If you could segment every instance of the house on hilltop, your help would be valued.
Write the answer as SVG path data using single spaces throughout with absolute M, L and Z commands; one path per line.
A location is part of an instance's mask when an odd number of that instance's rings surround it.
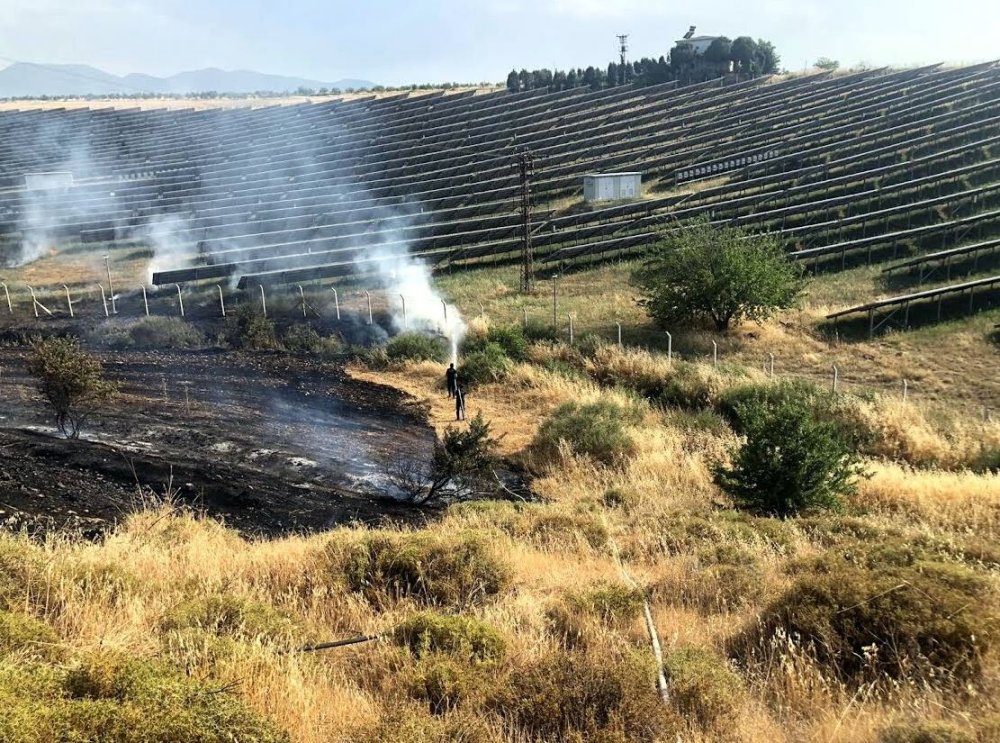
M 680 39 L 675 42 L 676 47 L 689 47 L 694 55 L 703 55 L 715 40 L 724 37 L 703 35 Z

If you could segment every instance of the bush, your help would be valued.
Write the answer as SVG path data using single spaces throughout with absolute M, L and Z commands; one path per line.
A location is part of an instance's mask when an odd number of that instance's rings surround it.
M 676 650 L 665 658 L 664 667 L 671 693 L 670 702 L 682 717 L 695 720 L 701 727 L 710 728 L 723 721 L 732 719 L 737 709 L 744 700 L 745 690 L 742 680 L 722 659 L 703 649 L 693 647 Z
M 392 639 L 398 644 L 408 648 L 416 657 L 421 658 L 431 653 L 447 653 L 467 660 L 482 661 L 497 661 L 503 658 L 507 646 L 503 638 L 491 625 L 475 619 L 452 615 L 445 615 L 429 612 L 420 612 L 395 627 L 392 632 Z
M 656 670 L 652 659 L 626 650 L 622 655 L 556 652 L 545 655 L 520 668 L 494 696 L 490 703 L 494 711 L 521 729 L 521 734 L 512 736 L 517 739 L 629 741 L 655 741 L 672 739 L 676 732 L 676 721 L 660 700 L 655 688 Z
M 828 669 L 844 680 L 868 680 L 885 676 L 892 678 L 952 678 L 971 681 L 979 675 L 981 658 L 997 641 L 997 617 L 988 581 L 966 567 L 929 560 L 907 543 L 889 543 L 837 553 L 793 567 L 797 578 L 790 588 L 762 612 L 759 621 L 736 636 L 730 648 L 745 661 L 763 657 L 776 634 L 797 639 Z
M 424 533 L 406 534 L 376 534 L 368 537 L 348 551 L 344 567 L 348 584 L 351 590 L 362 593 L 373 603 L 379 604 L 388 599 L 410 597 L 426 604 L 446 606 L 462 606 L 483 601 L 504 591 L 511 581 L 510 568 L 479 537 L 452 538 Z
M 589 590 L 570 594 L 568 598 L 569 603 L 575 610 L 595 615 L 605 624 L 613 626 L 621 626 L 630 624 L 642 614 L 645 600 L 643 592 L 639 589 L 619 584 L 605 583 Z
M 416 699 L 426 701 L 430 714 L 441 715 L 453 711 L 477 689 L 481 680 L 475 677 L 473 669 L 448 657 L 437 657 L 418 665 L 405 683 L 411 696 Z
M 107 326 L 105 330 L 104 341 L 109 347 L 119 350 L 182 350 L 204 347 L 207 339 L 192 325 L 179 318 L 153 316 L 144 318 L 120 328 Z
M 650 390 L 647 395 L 659 405 L 693 411 L 701 411 L 709 408 L 716 391 L 712 381 L 697 365 L 681 361 L 674 361 L 674 370 L 655 388 Z
M 78 438 L 81 429 L 92 413 L 95 406 L 112 398 L 117 393 L 117 385 L 105 380 L 101 363 L 97 358 L 81 349 L 77 340 L 68 338 L 49 338 L 32 341 L 32 351 L 28 361 L 28 371 L 35 379 L 37 388 L 54 412 L 58 429 L 70 438 Z
M 713 469 L 715 483 L 732 497 L 738 507 L 759 515 L 785 517 L 818 508 L 839 508 L 841 496 L 854 492 L 853 478 L 863 473 L 856 459 L 832 424 L 816 419 L 805 404 L 797 400 L 788 400 L 772 405 L 753 401 L 740 404 L 735 408 L 746 434 L 746 440 L 736 452 L 731 467 L 717 464 Z
M 280 348 L 273 321 L 257 311 L 255 307 L 248 305 L 242 305 L 236 312 L 227 316 L 224 333 L 226 342 L 234 349 L 257 351 L 277 350 Z
M 523 327 L 523 334 L 526 340 L 530 343 L 545 341 L 550 342 L 557 340 L 558 335 L 551 324 L 536 318 L 529 318 L 528 322 Z
M 625 425 L 637 423 L 640 418 L 636 411 L 611 402 L 601 401 L 582 405 L 572 402 L 561 405 L 540 427 L 531 445 L 532 453 L 542 463 L 558 458 L 560 442 L 565 442 L 575 454 L 587 456 L 599 463 L 610 466 L 621 464 L 636 454 L 636 445 L 625 429 Z
M 390 362 L 400 363 L 411 361 L 430 361 L 443 362 L 447 359 L 448 353 L 447 343 L 443 338 L 415 332 L 404 332 L 394 337 L 386 344 L 385 351 Z
M 37 585 L 39 577 L 44 574 L 45 565 L 39 552 L 27 539 L 14 537 L 10 535 L 0 534 L 0 609 L 10 609 L 24 606 L 26 602 L 31 603 L 35 595 L 45 593 L 45 586 Z
M 95 656 L 69 671 L 45 666 L 18 667 L 0 666 L 0 700 L 4 701 L 0 715 L 0 739 L 8 743 L 39 743 L 43 741 L 115 741 L 119 743 L 149 743 L 153 741 L 189 741 L 203 743 L 224 743 L 238 740 L 259 743 L 285 743 L 289 737 L 260 717 L 235 695 L 218 692 L 208 684 L 190 679 L 172 668 L 151 661 L 113 656 Z
M 458 370 L 458 379 L 461 386 L 472 387 L 482 384 L 499 382 L 509 374 L 511 367 L 511 361 L 505 354 L 503 348 L 496 343 L 488 342 L 479 350 L 465 356 Z
M 339 343 L 335 338 L 322 336 L 310 325 L 306 323 L 298 323 L 289 327 L 285 332 L 282 339 L 282 344 L 288 352 L 295 354 L 329 354 L 336 353 L 339 349 Z
M 664 590 L 655 590 L 656 594 L 661 592 L 668 601 L 679 599 L 680 603 L 686 606 L 695 608 L 706 614 L 738 610 L 748 605 L 758 595 L 761 578 L 759 568 L 745 565 L 717 564 L 703 568 L 679 587 L 671 585 Z
M 264 604 L 227 594 L 189 599 L 174 607 L 162 618 L 160 624 L 162 631 L 174 631 L 194 628 L 208 631 L 214 634 L 247 638 L 287 639 L 298 633 L 297 623 L 288 615 Z
M 468 334 L 462 344 L 462 352 L 465 356 L 485 350 L 486 346 L 493 345 L 499 347 L 503 354 L 511 360 L 522 362 L 528 360 L 528 351 L 529 341 L 523 328 L 518 325 L 499 325 L 490 327 L 485 334 Z
M 23 613 L 0 610 L 0 654 L 6 655 L 15 653 L 41 659 L 59 656 L 58 637 L 52 627 L 42 621 Z

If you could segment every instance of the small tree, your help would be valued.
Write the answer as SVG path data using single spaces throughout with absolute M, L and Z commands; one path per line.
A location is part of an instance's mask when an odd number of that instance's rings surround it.
M 493 493 L 496 489 L 493 471 L 499 462 L 496 451 L 499 440 L 492 436 L 489 423 L 478 413 L 465 429 L 449 426 L 445 431 L 443 437 L 435 442 L 433 454 L 429 463 L 395 457 L 386 467 L 386 473 L 391 483 L 404 494 L 413 505 L 424 505 L 447 494 L 460 499 Z
M 39 391 L 54 411 L 57 425 L 61 433 L 70 438 L 78 438 L 80 431 L 96 405 L 113 397 L 117 391 L 117 385 L 104 379 L 102 366 L 96 357 L 80 348 L 77 340 L 68 338 L 52 338 L 34 341 L 28 363 L 28 371 L 35 379 Z
M 775 405 L 753 400 L 737 406 L 737 412 L 745 431 L 745 442 L 735 451 L 731 466 L 717 464 L 713 469 L 715 483 L 732 497 L 738 507 L 763 516 L 788 517 L 805 510 L 840 507 L 840 497 L 854 492 L 853 479 L 863 474 L 859 461 L 832 423 L 816 419 L 806 403 L 797 399 L 785 399 Z
M 839 61 L 826 57 L 820 57 L 813 65 L 818 69 L 826 71 L 834 71 L 838 69 L 840 65 Z
M 769 235 L 753 235 L 736 228 L 715 228 L 706 220 L 700 220 L 681 230 L 673 232 L 653 247 L 641 269 L 634 274 L 632 282 L 645 292 L 640 301 L 650 316 L 663 326 L 709 318 L 720 331 L 727 330 L 732 322 L 765 320 L 778 309 L 790 307 L 801 289 L 801 271 L 786 256 L 777 241 Z

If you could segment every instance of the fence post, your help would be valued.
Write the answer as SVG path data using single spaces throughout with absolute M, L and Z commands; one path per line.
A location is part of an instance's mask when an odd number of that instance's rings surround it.
M 299 290 L 300 296 L 301 306 L 303 317 L 306 318 L 307 316 L 306 302 L 302 285 L 297 285 Z
M 141 285 L 141 289 L 143 297 L 145 316 L 148 317 L 150 316 L 146 287 L 143 285 Z
M 33 303 L 33 308 L 35 319 L 39 318 L 38 307 L 38 303 L 35 294 L 34 290 L 31 286 L 27 286 L 31 295 Z
M 832 369 L 833 373 L 832 382 L 832 391 L 835 395 L 838 390 L 839 374 L 839 370 L 837 366 L 833 364 Z
M 65 289 L 68 309 L 71 318 L 74 318 L 75 316 L 73 308 L 73 304 L 68 286 L 64 284 L 63 287 Z
M 441 302 L 443 310 L 444 323 L 446 330 L 448 326 L 448 313 L 446 300 L 442 299 Z
M 527 328 L 528 322 L 528 312 L 527 308 L 523 308 L 523 326 Z
M 567 315 L 569 323 L 569 341 L 570 345 L 573 345 L 574 339 L 574 330 L 573 319 L 572 315 Z
M 331 286 L 334 296 L 335 304 L 336 318 L 339 322 L 340 319 L 339 296 L 336 288 Z
M 369 290 L 364 290 L 367 300 L 368 314 L 369 318 L 368 323 L 370 325 L 374 324 L 373 323 L 372 307 L 371 300 L 371 296 Z
M 713 366 L 717 367 L 718 363 L 718 347 L 717 342 L 713 340 L 712 342 L 713 346 Z
M 554 275 L 552 279 L 552 299 L 553 303 L 552 307 L 553 317 L 553 330 L 557 332 L 558 325 L 557 316 L 557 285 L 558 275 Z
M 902 397 L 903 402 L 906 402 L 908 397 L 908 380 L 904 379 L 902 381 L 903 386 Z
M 102 301 L 103 306 L 106 317 L 110 317 L 109 309 L 108 308 L 106 294 L 104 290 L 103 285 L 99 284 L 98 285 L 101 293 Z
M 618 345 L 621 349 L 622 345 L 622 326 L 620 322 L 616 322 L 617 329 L 617 333 Z
M 672 368 L 672 334 L 668 331 L 664 331 L 667 337 L 668 341 L 668 347 L 667 351 L 668 361 L 668 366 Z
M 221 286 L 217 284 L 221 311 L 221 315 L 224 319 L 227 316 L 224 298 L 223 290 Z
M 184 308 L 182 292 L 181 288 L 179 284 L 175 284 L 177 292 L 179 303 L 180 314 L 182 318 L 185 316 L 185 312 Z
M 109 292 L 111 303 L 112 313 L 117 314 L 116 302 L 110 266 L 110 258 L 107 253 L 104 257 L 107 271 L 107 275 L 109 282 Z
M 406 307 L 405 298 L 402 294 L 398 294 L 401 300 L 402 314 L 403 327 L 404 331 L 407 330 L 407 326 Z
M 0 285 L 2 285 L 5 293 L 6 301 L 8 308 L 10 314 L 13 314 L 12 305 L 8 288 L 7 284 L 4 282 L 0 282 Z

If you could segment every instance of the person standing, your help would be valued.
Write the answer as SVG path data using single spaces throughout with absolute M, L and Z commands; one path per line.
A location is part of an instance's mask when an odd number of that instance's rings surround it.
M 454 397 L 457 386 L 457 371 L 453 362 L 451 363 L 446 372 L 446 378 L 448 394 L 449 398 Z
M 456 408 L 456 421 L 465 421 L 465 403 L 464 392 L 460 385 L 456 385 L 454 393 Z

